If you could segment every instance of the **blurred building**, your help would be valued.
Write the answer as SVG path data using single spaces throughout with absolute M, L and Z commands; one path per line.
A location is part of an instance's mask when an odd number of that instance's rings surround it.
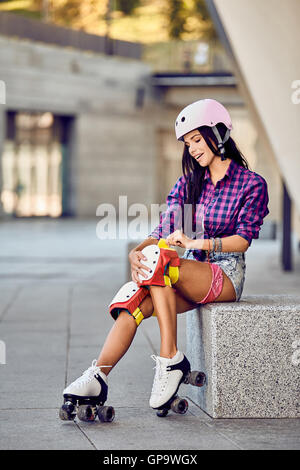
M 0 106 L 1 155 L 2 187 L 1 191 L 2 213 L 20 216 L 58 216 L 62 215 L 93 216 L 99 203 L 108 202 L 118 206 L 118 194 L 128 195 L 128 203 L 142 201 L 150 204 L 154 197 L 155 126 L 147 82 L 151 69 L 140 60 L 141 48 L 138 44 L 115 41 L 109 45 L 109 52 L 104 38 L 62 28 L 9 14 L 0 13 L 0 79 L 6 84 L 6 104 Z

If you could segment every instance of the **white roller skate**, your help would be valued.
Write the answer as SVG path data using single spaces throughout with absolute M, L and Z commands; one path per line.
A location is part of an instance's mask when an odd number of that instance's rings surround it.
M 107 398 L 108 388 L 107 377 L 96 364 L 98 363 L 95 359 L 90 367 L 77 379 L 63 390 L 64 403 L 60 409 L 59 414 L 60 419 L 65 420 L 75 420 L 76 414 L 81 421 L 94 421 L 98 415 L 101 422 L 109 422 L 113 421 L 115 415 L 114 408 L 110 406 L 103 406 Z
M 157 416 L 161 417 L 165 417 L 171 408 L 175 413 L 184 414 L 188 408 L 188 404 L 187 400 L 180 398 L 177 394 L 180 385 L 182 382 L 201 387 L 205 382 L 205 375 L 203 372 L 195 371 L 191 372 L 190 364 L 188 360 L 182 352 L 177 351 L 176 355 L 171 359 L 158 356 L 151 356 L 156 363 L 155 369 L 156 369 L 153 386 L 149 403 L 152 408 L 157 410 Z

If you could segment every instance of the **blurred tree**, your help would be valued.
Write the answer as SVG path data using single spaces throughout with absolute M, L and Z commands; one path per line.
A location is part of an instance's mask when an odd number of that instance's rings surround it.
M 195 0 L 194 4 L 195 10 L 196 13 L 200 15 L 204 21 L 206 21 L 210 20 L 210 16 L 207 8 L 205 0 Z
M 168 9 L 168 29 L 170 38 L 175 39 L 179 39 L 185 30 L 185 25 L 188 12 L 184 0 L 168 0 L 169 5 L 167 11 Z
M 167 0 L 168 6 L 166 10 L 168 18 L 168 30 L 170 38 L 175 39 L 182 39 L 186 38 L 187 34 L 206 36 L 208 38 L 215 37 L 215 31 L 206 6 L 205 0 Z
M 115 9 L 122 12 L 126 15 L 131 15 L 136 7 L 140 6 L 141 1 L 139 0 L 115 0 L 115 2 L 114 9 Z
M 34 7 L 42 12 L 45 7 L 45 2 L 48 2 L 49 17 L 55 23 L 67 26 L 72 26 L 76 28 L 85 29 L 85 27 L 96 22 L 105 17 L 107 10 L 109 0 L 32 0 L 32 6 Z
M 171 39 L 188 41 L 201 39 L 208 40 L 216 38 L 215 30 L 207 10 L 205 0 L 27 0 L 27 10 L 24 10 L 24 0 L 16 0 L 3 2 L 0 0 L 0 6 L 12 4 L 12 11 L 17 12 L 15 5 L 19 4 L 18 13 L 24 14 L 28 11 L 32 16 L 64 26 L 83 30 L 92 34 L 109 35 L 114 38 L 147 43 L 160 42 L 166 42 Z M 5 10 L 9 11 L 9 6 L 5 6 Z

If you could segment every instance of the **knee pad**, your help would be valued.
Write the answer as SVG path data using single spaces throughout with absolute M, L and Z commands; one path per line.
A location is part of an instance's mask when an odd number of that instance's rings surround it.
M 180 261 L 178 255 L 178 265 L 176 262 L 176 265 L 170 264 L 169 265 L 168 272 L 171 285 L 175 284 L 179 278 L 179 270 L 178 266 L 180 265 Z M 174 249 L 169 247 L 166 242 L 163 238 L 159 240 L 158 245 L 160 248 L 164 248 L 170 250 L 177 251 Z
M 147 288 L 143 287 L 139 287 L 134 281 L 130 281 L 123 285 L 117 293 L 109 305 L 109 310 L 112 317 L 116 320 L 121 310 L 127 310 L 129 314 L 133 316 L 138 326 L 140 324 L 144 317 L 139 307 L 139 306 L 142 301 L 149 293 Z
M 138 285 L 141 286 L 147 286 L 154 285 L 163 286 L 168 285 L 170 286 L 178 280 L 179 274 L 178 266 L 180 265 L 180 260 L 175 249 L 169 247 L 165 241 L 165 239 L 161 239 L 157 245 L 150 245 L 144 248 L 142 251 L 148 261 L 141 261 L 152 270 L 150 271 L 144 271 L 146 277 L 144 278 L 139 277 L 140 281 Z

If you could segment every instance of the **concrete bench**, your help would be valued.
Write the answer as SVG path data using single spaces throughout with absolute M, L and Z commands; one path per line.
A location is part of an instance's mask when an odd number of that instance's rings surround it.
M 295 418 L 300 416 L 299 408 L 300 360 L 300 333 L 299 329 L 300 309 L 300 297 L 294 296 L 270 295 L 272 296 L 244 296 L 239 303 L 216 303 L 208 304 L 187 313 L 187 354 L 193 369 L 205 371 L 208 382 L 201 388 L 189 386 L 186 395 L 213 418 Z

